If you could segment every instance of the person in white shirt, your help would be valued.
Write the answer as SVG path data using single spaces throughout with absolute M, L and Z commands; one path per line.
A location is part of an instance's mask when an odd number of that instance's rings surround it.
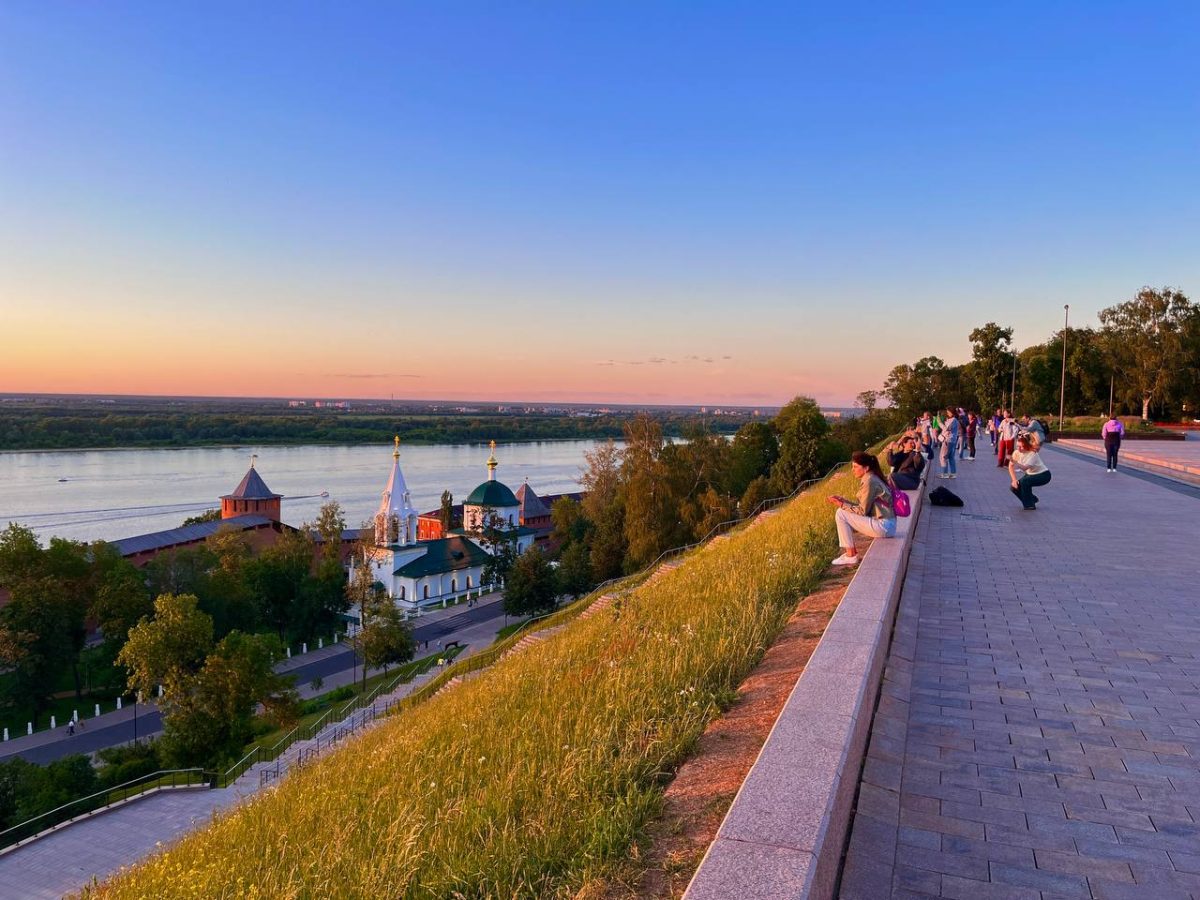
M 1014 441 L 1019 431 L 1019 426 L 1006 409 L 998 429 L 999 434 L 998 467 L 1003 468 L 1007 467 L 1009 458 L 1013 451 Z
M 1040 457 L 1029 434 L 1023 432 L 1017 439 L 1017 449 L 1013 452 L 1009 467 L 1012 492 L 1020 499 L 1025 510 L 1035 510 L 1039 499 L 1033 492 L 1034 488 L 1047 484 L 1051 479 L 1051 473 Z

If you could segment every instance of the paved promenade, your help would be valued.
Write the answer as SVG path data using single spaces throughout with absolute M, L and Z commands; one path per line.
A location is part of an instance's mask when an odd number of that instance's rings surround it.
M 1119 455 L 1118 466 L 1162 474 L 1188 483 L 1200 485 L 1200 434 L 1192 432 L 1185 441 L 1159 442 L 1128 440 L 1123 443 Z M 1059 442 L 1063 447 L 1103 460 L 1105 455 L 1102 441 L 1070 439 Z
M 959 478 L 944 483 L 966 500 L 964 509 L 926 507 L 918 527 L 861 783 L 841 885 L 842 898 L 946 896 L 960 898 L 1119 897 L 1200 898 L 1200 489 L 1122 473 L 1110 474 L 1090 460 L 1050 447 L 1042 452 L 1054 475 L 1036 512 L 1023 512 L 990 455 L 959 464 Z

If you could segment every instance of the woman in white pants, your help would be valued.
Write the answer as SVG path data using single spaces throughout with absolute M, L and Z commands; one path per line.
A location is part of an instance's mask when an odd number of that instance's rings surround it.
M 862 451 L 852 453 L 851 471 L 859 479 L 860 485 L 856 502 L 837 496 L 828 497 L 828 502 L 838 507 L 834 517 L 843 554 L 833 561 L 834 565 L 855 565 L 859 560 L 854 542 L 854 533 L 858 533 L 872 538 L 889 538 L 895 535 L 895 516 L 892 506 L 892 495 L 885 481 L 877 457 Z

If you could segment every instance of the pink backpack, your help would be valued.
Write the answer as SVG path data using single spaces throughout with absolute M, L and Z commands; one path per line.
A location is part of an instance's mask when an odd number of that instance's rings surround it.
M 887 484 L 892 496 L 892 506 L 894 514 L 898 517 L 908 517 L 911 513 L 911 506 L 909 498 L 905 492 L 897 488 L 890 475 L 887 480 Z

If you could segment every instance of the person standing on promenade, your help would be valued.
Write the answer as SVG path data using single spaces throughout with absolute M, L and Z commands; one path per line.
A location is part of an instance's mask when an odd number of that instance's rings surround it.
M 933 456 L 932 446 L 931 417 L 930 413 L 926 411 L 917 422 L 917 431 L 921 450 L 928 459 L 932 460 Z
M 860 484 L 856 503 L 838 495 L 827 498 L 828 502 L 839 508 L 834 512 L 839 544 L 844 553 L 833 561 L 834 566 L 855 566 L 859 561 L 853 537 L 856 532 L 872 538 L 889 538 L 895 535 L 896 525 L 891 492 L 887 485 L 876 457 L 863 451 L 855 451 L 852 455 L 851 470 Z
M 1125 431 L 1124 426 L 1115 413 L 1111 413 L 1109 418 L 1103 425 L 1101 431 L 1106 453 L 1106 471 L 1110 473 L 1116 473 L 1118 454 Z
M 947 409 L 941 432 L 942 444 L 941 448 L 940 463 L 943 470 L 938 476 L 942 478 L 956 478 L 956 452 L 959 435 L 959 425 L 958 420 L 953 409 Z
M 1039 498 L 1033 493 L 1033 488 L 1045 485 L 1051 480 L 1051 473 L 1040 457 L 1029 434 L 1023 433 L 1017 439 L 1017 446 L 1012 456 L 1009 466 L 1012 492 L 1020 499 L 1024 510 L 1035 510 Z
M 967 438 L 967 445 L 969 453 L 968 459 L 974 461 L 976 457 L 976 440 L 980 422 L 978 415 L 972 411 L 968 416 L 966 432 Z
M 1015 439 L 1019 431 L 1019 426 L 1006 409 L 998 428 L 999 439 L 997 468 L 1006 468 L 1013 450 Z
M 967 430 L 969 422 L 969 418 L 967 413 L 963 408 L 959 407 L 956 411 L 956 416 L 959 427 L 959 459 L 966 459 L 968 452 Z

